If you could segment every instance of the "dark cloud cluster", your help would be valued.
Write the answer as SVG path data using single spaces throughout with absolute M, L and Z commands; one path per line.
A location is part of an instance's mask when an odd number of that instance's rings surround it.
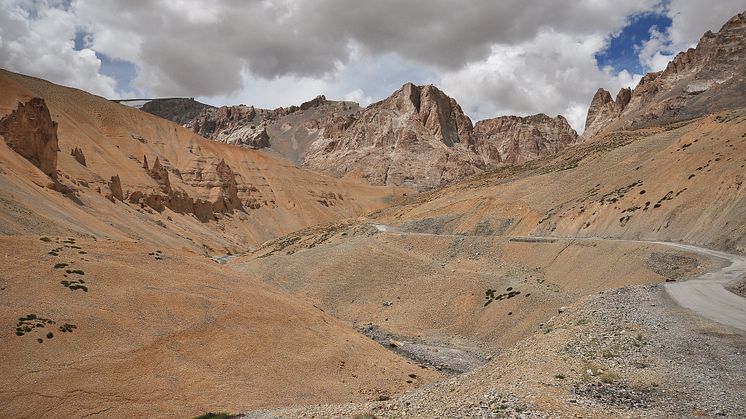
M 383 0 L 353 3 L 347 0 L 285 1 L 248 1 L 218 0 L 209 2 L 171 1 L 132 1 L 80 0 L 74 4 L 75 11 L 94 34 L 94 49 L 150 68 L 148 80 L 156 91 L 165 92 L 174 89 L 200 95 L 224 94 L 240 87 L 239 73 L 244 66 L 254 75 L 269 79 L 283 76 L 324 77 L 349 62 L 355 49 L 367 55 L 396 53 L 409 60 L 447 71 L 461 69 L 469 63 L 485 59 L 495 44 L 514 44 L 527 41 L 546 30 L 586 35 L 605 33 L 622 25 L 627 15 L 653 7 L 658 0 L 632 0 L 621 5 L 615 1 L 582 1 L 560 0 L 548 2 L 517 0 L 474 0 L 467 2 L 452 0 Z M 115 45 L 129 42 L 137 48 Z
M 266 106 L 286 105 L 306 99 L 308 95 L 324 93 L 331 97 L 378 100 L 406 81 L 433 82 L 447 89 L 473 117 L 481 118 L 508 113 L 563 113 L 577 129 L 582 126 L 589 99 L 598 86 L 613 90 L 635 83 L 639 75 L 599 68 L 594 58 L 634 15 L 653 11 L 666 14 L 673 20 L 671 28 L 656 33 L 640 49 L 640 61 L 649 68 L 662 65 L 676 49 L 686 47 L 703 33 L 742 9 L 742 0 L 721 0 L 713 4 L 703 0 L 405 0 L 350 1 L 346 0 L 9 0 L 0 0 L 0 65 L 109 96 L 140 94 L 159 96 L 195 96 L 218 103 L 242 102 Z M 136 71 L 129 90 L 123 92 L 101 67 L 101 53 L 111 62 L 128 62 Z M 90 33 L 86 47 L 75 50 L 73 41 L 80 32 Z

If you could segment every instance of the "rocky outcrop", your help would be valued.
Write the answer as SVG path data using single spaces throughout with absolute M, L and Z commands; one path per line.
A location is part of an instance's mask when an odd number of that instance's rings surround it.
M 299 106 L 299 110 L 307 110 L 314 107 L 319 107 L 329 103 L 324 95 L 320 95 L 315 98 L 309 101 L 303 103 Z
M 160 162 L 159 158 L 157 156 L 152 168 L 147 173 L 160 185 L 161 189 L 164 193 L 170 193 L 171 189 L 170 181 L 168 171 Z
M 242 208 L 242 203 L 238 196 L 238 188 L 234 173 L 228 164 L 227 165 L 223 159 L 216 166 L 215 170 L 220 190 L 220 199 L 216 201 L 214 210 L 218 212 L 230 212 L 234 210 Z
M 572 145 L 577 139 L 577 134 L 564 117 L 560 116 L 553 118 L 543 114 L 537 114 L 529 117 L 506 116 L 480 121 L 475 124 L 473 133 L 476 143 L 477 151 L 487 166 L 492 167 L 502 164 L 518 164 L 556 153 Z
M 583 139 L 588 139 L 597 134 L 620 129 L 634 129 L 666 124 L 700 117 L 710 113 L 741 107 L 746 103 L 746 12 L 732 17 L 717 33 L 709 31 L 704 34 L 696 47 L 676 55 L 663 71 L 650 73 L 643 77 L 634 90 L 622 89 L 614 101 L 601 89 L 594 96 L 587 117 Z
M 140 109 L 151 114 L 173 121 L 181 125 L 187 124 L 199 115 L 204 109 L 214 109 L 214 107 L 194 100 L 193 98 L 169 98 L 165 99 L 154 99 L 145 103 Z
M 258 149 L 269 147 L 269 138 L 266 131 L 267 123 L 286 113 L 284 107 L 274 111 L 259 109 L 252 106 L 240 105 L 236 106 L 225 106 L 215 109 L 205 109 L 195 118 L 185 125 L 203 137 L 226 143 Z
M 612 99 L 610 93 L 603 88 L 599 88 L 593 98 L 589 108 L 585 124 L 584 137 L 588 138 L 600 131 L 606 126 L 620 116 L 630 101 L 632 92 L 630 88 L 622 88 L 617 95 L 616 100 Z
M 124 198 L 120 177 L 117 175 L 113 175 L 110 179 L 108 183 L 109 192 L 106 195 L 107 198 L 113 202 L 115 199 L 123 202 Z
M 13 150 L 28 160 L 43 172 L 54 179 L 57 179 L 57 154 L 60 150 L 58 144 L 57 123 L 52 121 L 49 110 L 43 99 L 36 97 L 25 103 L 18 103 L 17 109 L 7 116 L 0 120 L 0 133 L 4 138 L 7 145 Z
M 261 124 L 259 125 L 251 125 L 243 126 L 234 130 L 227 134 L 221 133 L 215 137 L 216 140 L 225 143 L 239 146 L 243 146 L 254 149 L 260 149 L 270 147 L 269 137 L 266 129 L 266 125 Z
M 212 171 L 201 167 L 193 171 L 188 171 L 183 174 L 183 179 L 192 187 L 203 189 L 219 190 L 213 201 L 191 197 L 188 192 L 176 189 L 171 186 L 168 169 L 162 164 L 158 155 L 151 169 L 147 169 L 147 156 L 143 157 L 143 166 L 150 177 L 154 179 L 159 185 L 159 190 L 134 190 L 123 194 L 120 180 L 118 176 L 113 176 L 109 184 L 110 193 L 106 195 L 112 202 L 116 199 L 151 208 L 156 211 L 161 212 L 167 208 L 177 213 L 184 214 L 193 214 L 200 220 L 204 222 L 214 219 L 216 214 L 223 213 L 229 213 L 245 208 L 244 204 L 239 196 L 239 188 L 235 173 L 223 159 L 217 162 Z M 247 192 L 252 188 L 243 186 L 243 191 Z M 256 207 L 250 199 L 248 207 Z
M 315 141 L 304 160 L 304 165 L 339 177 L 351 172 L 358 173 L 372 184 L 408 186 L 420 190 L 432 189 L 454 180 L 500 165 L 519 163 L 559 151 L 573 143 L 578 136 L 563 117 L 552 118 L 542 115 L 527 117 L 505 117 L 479 122 L 475 127 L 455 100 L 433 86 L 416 86 L 408 82 L 390 97 L 380 102 L 373 104 L 356 114 L 329 118 L 324 122 L 322 139 Z
M 79 147 L 74 147 L 71 151 L 70 155 L 73 156 L 78 163 L 84 166 L 87 166 L 85 157 L 83 152 L 82 149 L 78 148 Z
M 243 105 L 214 107 L 187 98 L 156 99 L 146 102 L 140 109 L 144 111 L 178 123 L 209 139 L 237 146 L 255 149 L 273 148 L 279 154 L 296 163 L 301 161 L 311 143 L 321 136 L 325 119 L 335 116 L 346 116 L 359 110 L 359 104 L 352 102 L 326 100 L 326 96 L 320 95 L 297 106 L 281 107 L 272 110 Z

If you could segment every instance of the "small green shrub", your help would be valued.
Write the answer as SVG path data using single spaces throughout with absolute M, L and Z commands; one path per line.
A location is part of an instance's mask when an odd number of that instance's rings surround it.
M 612 384 L 620 379 L 619 375 L 609 371 L 603 373 L 600 378 L 602 382 L 608 384 Z
M 76 325 L 72 324 L 64 323 L 63 325 L 59 327 L 60 332 L 67 333 L 72 333 L 74 328 L 75 329 L 77 329 Z
M 608 359 L 618 357 L 618 354 L 614 351 L 611 349 L 606 349 L 602 351 L 602 357 Z

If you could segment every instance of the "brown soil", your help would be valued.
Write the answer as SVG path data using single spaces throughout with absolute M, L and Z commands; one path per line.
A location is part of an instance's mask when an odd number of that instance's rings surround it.
M 0 417 L 65 417 L 95 415 L 109 417 L 190 417 L 210 411 L 236 412 L 260 407 L 340 401 L 369 400 L 398 393 L 439 378 L 437 373 L 407 362 L 302 299 L 292 297 L 192 252 L 134 242 L 49 238 L 15 236 L 0 239 L 0 282 L 2 338 L 0 349 Z M 16 328 L 28 314 L 55 322 L 29 321 L 21 325 L 21 337 Z M 85 290 L 61 284 L 62 280 L 85 286 Z

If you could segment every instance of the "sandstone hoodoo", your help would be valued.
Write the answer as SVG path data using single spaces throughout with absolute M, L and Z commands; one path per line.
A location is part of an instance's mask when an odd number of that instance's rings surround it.
M 114 203 L 114 199 L 121 201 L 123 201 L 124 197 L 120 177 L 117 175 L 115 175 L 110 178 L 108 185 L 110 192 L 105 196 Z
M 45 102 L 42 98 L 35 97 L 25 103 L 18 103 L 17 109 L 0 120 L 0 133 L 4 138 L 7 145 L 16 152 L 31 162 L 47 175 L 55 179 L 57 175 L 57 154 L 60 150 L 58 145 L 57 128 L 57 123 L 52 120 Z
M 74 157 L 77 162 L 84 166 L 87 166 L 84 153 L 83 153 L 82 149 L 78 148 L 79 147 L 74 147 L 71 151 L 70 155 Z

